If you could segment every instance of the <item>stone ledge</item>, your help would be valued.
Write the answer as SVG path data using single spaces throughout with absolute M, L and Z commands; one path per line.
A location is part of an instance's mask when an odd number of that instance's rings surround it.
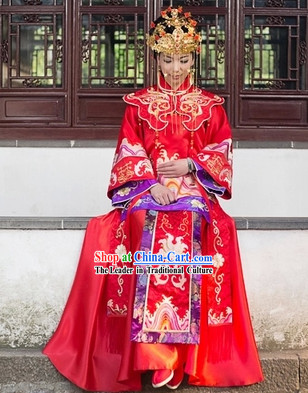
M 0 229 L 19 230 L 81 230 L 86 228 L 87 224 L 91 217 L 8 217 L 2 216 L 0 219 Z
M 0 219 L 0 229 L 13 230 L 82 230 L 86 229 L 87 224 L 91 217 L 18 217 L 2 216 Z M 308 230 L 308 217 L 234 217 L 236 225 L 238 230 Z
M 234 217 L 237 229 L 262 230 L 308 230 L 308 217 L 245 217 Z
M 84 391 L 74 386 L 58 373 L 46 357 L 41 354 L 40 350 L 2 349 L 0 352 L 0 389 L 1 393 L 79 393 Z M 194 387 L 184 382 L 177 391 L 188 393 L 200 392 L 209 393 L 308 393 L 308 350 L 295 350 L 293 351 L 269 352 L 260 352 L 260 355 L 265 377 L 265 381 L 259 384 L 246 387 L 222 388 L 216 388 Z M 145 373 L 143 380 L 143 391 L 152 392 L 153 390 L 150 384 L 150 373 Z M 170 389 L 162 388 L 156 391 L 162 393 L 170 392 Z
M 59 140 L 55 139 L 51 140 L 9 140 L 0 140 L 0 147 L 33 148 L 103 148 L 116 147 L 117 143 L 117 139 L 101 140 L 97 139 L 91 140 Z M 236 149 L 308 149 L 308 142 L 290 141 L 234 141 L 232 146 Z

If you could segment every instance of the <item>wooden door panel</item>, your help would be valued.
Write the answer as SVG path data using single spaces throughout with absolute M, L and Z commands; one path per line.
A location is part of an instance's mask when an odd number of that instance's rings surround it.
M 78 124 L 92 124 L 109 127 L 120 126 L 126 105 L 121 97 L 93 97 L 79 97 L 78 102 Z
M 65 122 L 65 110 L 66 102 L 64 97 L 54 97 L 50 98 L 46 97 L 34 97 L 32 95 L 21 97 L 13 97 L 9 96 L 0 98 L 0 121 L 9 123 L 26 122 L 40 122 L 38 123 L 47 122 L 54 122 L 61 123 Z
M 242 98 L 240 108 L 240 124 L 243 125 L 261 125 L 280 125 L 284 126 L 299 125 L 307 125 L 307 111 L 308 99 L 297 99 L 297 100 L 286 98 L 263 98 Z

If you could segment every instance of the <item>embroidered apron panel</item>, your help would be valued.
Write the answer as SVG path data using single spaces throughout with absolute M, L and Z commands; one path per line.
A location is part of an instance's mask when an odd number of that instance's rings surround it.
M 150 269 L 143 265 L 144 273 L 137 276 L 137 281 L 131 337 L 132 341 L 143 342 L 184 343 L 199 343 L 200 309 L 200 292 L 201 276 L 187 273 L 185 265 L 172 265 L 172 262 L 167 265 L 159 265 L 149 262 Z M 201 252 L 200 235 L 201 218 L 198 214 L 187 211 L 167 212 L 160 212 L 149 210 L 146 215 L 144 230 L 141 245 L 141 251 L 167 257 L 168 252 L 173 252 L 179 255 L 188 255 L 184 262 L 189 262 L 191 256 Z M 167 273 L 168 269 L 175 269 L 176 273 Z M 162 271 L 160 268 L 167 269 Z

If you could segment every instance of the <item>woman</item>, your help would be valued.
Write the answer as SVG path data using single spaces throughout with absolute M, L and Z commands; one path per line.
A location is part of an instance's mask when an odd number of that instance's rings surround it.
M 59 371 L 77 385 L 88 390 L 118 391 L 141 390 L 140 376 L 144 371 L 152 370 L 152 383 L 155 388 L 165 386 L 175 390 L 183 380 L 184 374 L 188 374 L 188 383 L 193 385 L 220 386 L 246 385 L 262 381 L 263 377 L 252 330 L 244 287 L 235 226 L 233 220 L 224 213 L 216 197 L 231 198 L 231 132 L 223 107 L 223 99 L 193 86 L 193 71 L 195 56 L 199 51 L 201 38 L 190 14 L 169 7 L 151 26 L 148 43 L 156 55 L 158 70 L 158 85 L 124 96 L 127 104 L 114 160 L 108 194 L 116 208 L 108 214 L 91 220 L 88 225 L 80 261 L 71 293 L 58 328 L 44 350 Z M 211 275 L 191 260 L 197 256 L 207 256 L 213 258 Z M 111 253 L 115 259 L 123 258 L 116 263 L 102 264 Z M 172 255 L 170 266 L 157 264 Z

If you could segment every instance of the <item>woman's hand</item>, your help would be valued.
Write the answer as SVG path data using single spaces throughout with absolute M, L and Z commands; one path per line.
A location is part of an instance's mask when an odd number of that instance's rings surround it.
M 189 173 L 188 163 L 187 159 L 178 159 L 180 160 L 171 161 L 157 165 L 157 171 L 158 175 L 162 175 L 166 177 L 176 177 L 183 176 Z
M 167 205 L 175 201 L 176 199 L 174 193 L 167 187 L 160 184 L 155 184 L 150 190 L 150 192 L 152 196 L 156 202 L 162 205 Z

